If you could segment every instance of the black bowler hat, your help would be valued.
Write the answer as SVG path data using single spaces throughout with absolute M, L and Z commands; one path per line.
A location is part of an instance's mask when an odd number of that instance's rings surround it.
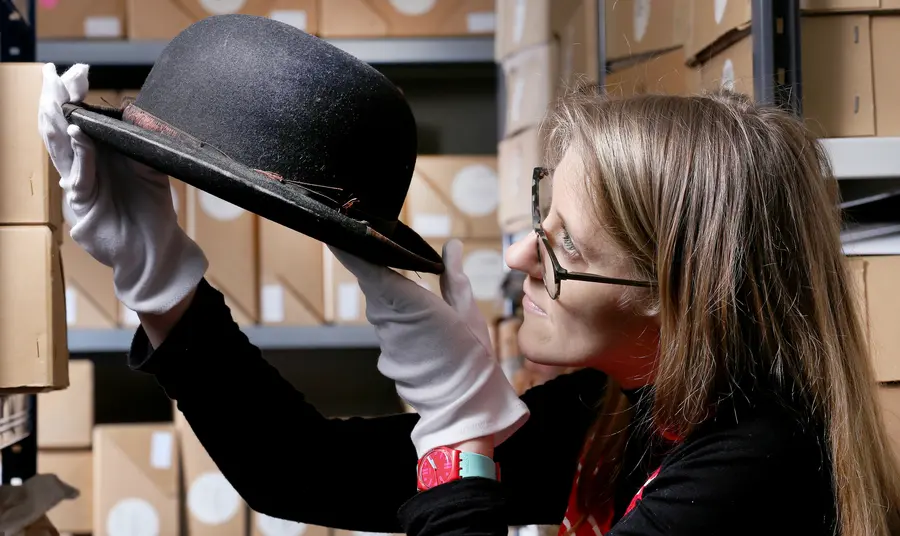
M 63 106 L 69 122 L 78 125 L 87 135 L 138 161 L 261 216 L 373 262 L 394 268 L 433 273 L 443 272 L 441 255 L 398 219 L 415 167 L 417 144 L 415 119 L 402 93 L 376 69 L 328 43 L 286 24 L 263 17 L 225 15 L 206 18 L 185 29 L 163 50 L 135 100 L 117 109 L 77 104 Z

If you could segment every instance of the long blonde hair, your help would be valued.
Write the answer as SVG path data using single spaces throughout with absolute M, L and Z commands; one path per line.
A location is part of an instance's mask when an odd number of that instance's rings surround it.
M 660 319 L 660 346 L 653 386 L 653 424 L 685 438 L 706 418 L 718 399 L 738 389 L 737 384 L 750 378 L 764 378 L 781 392 L 799 392 L 805 413 L 825 429 L 838 515 L 837 532 L 844 536 L 884 536 L 900 529 L 900 474 L 882 424 L 873 373 L 841 247 L 837 188 L 821 146 L 798 118 L 777 108 L 758 105 L 741 95 L 728 92 L 689 97 L 658 95 L 614 98 L 584 91 L 566 97 L 548 122 L 549 161 L 558 162 L 565 151 L 574 150 L 585 162 L 587 188 L 594 202 L 594 218 L 632 259 L 636 277 L 648 277 L 659 284 L 647 304 Z M 597 475 L 579 487 L 583 507 L 611 499 L 631 414 L 620 390 L 613 385 L 608 389 L 586 464 L 604 460 Z

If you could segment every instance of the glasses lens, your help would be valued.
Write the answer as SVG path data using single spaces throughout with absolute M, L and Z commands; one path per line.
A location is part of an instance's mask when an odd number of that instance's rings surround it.
M 559 281 L 556 275 L 547 246 L 546 240 L 542 237 L 538 237 L 538 243 L 537 247 L 539 260 L 542 268 L 542 279 L 549 294 L 552 299 L 556 299 L 559 294 Z

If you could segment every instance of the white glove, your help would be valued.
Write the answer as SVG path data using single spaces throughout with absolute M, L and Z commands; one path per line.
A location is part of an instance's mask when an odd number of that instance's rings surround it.
M 445 273 L 441 277 L 441 288 L 444 299 L 390 269 L 375 265 L 335 248 L 330 248 L 343 265 L 356 276 L 367 303 L 366 316 L 375 328 L 382 347 L 377 369 L 395 382 L 398 393 L 421 417 L 410 435 L 420 457 L 434 447 L 453 445 L 476 438 L 493 436 L 495 445 L 501 444 L 527 421 L 529 409 L 518 397 L 494 358 L 486 323 L 476 305 L 469 280 L 462 271 L 462 247 L 460 241 L 452 240 L 444 246 Z
M 199 283 L 208 267 L 208 261 L 200 248 L 178 225 L 167 176 L 124 156 L 101 144 L 95 144 L 78 127 L 67 122 L 60 107 L 65 103 L 83 101 L 88 91 L 88 65 L 76 64 L 60 77 L 53 64 L 45 64 L 43 74 L 43 84 L 39 107 L 39 129 L 53 163 L 60 175 L 66 202 L 75 218 L 71 231 L 72 239 L 101 263 L 113 268 L 115 290 L 118 298 L 127 308 L 140 313 L 164 313 L 181 301 Z

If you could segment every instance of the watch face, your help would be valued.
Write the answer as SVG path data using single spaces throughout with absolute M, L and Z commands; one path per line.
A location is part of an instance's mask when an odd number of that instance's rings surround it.
M 420 480 L 427 488 L 431 488 L 449 481 L 453 476 L 453 462 L 449 454 L 442 450 L 435 450 L 426 455 L 421 465 Z

